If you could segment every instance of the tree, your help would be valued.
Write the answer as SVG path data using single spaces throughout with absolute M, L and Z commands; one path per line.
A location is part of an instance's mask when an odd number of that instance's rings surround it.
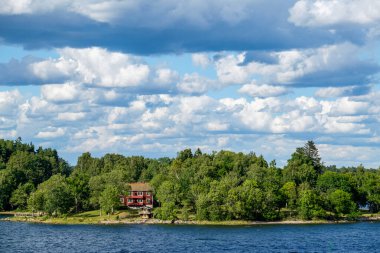
M 350 194 L 340 189 L 338 189 L 329 194 L 328 198 L 331 206 L 331 211 L 332 211 L 338 216 L 342 214 L 347 214 L 354 213 L 357 209 L 357 208 L 356 204 L 352 201 L 351 196 Z
M 288 160 L 288 162 L 283 171 L 284 176 L 286 181 L 292 181 L 296 183 L 296 185 L 299 185 L 305 182 L 309 183 L 311 185 L 315 185 L 318 176 L 312 165 L 308 162 L 307 158 L 305 157 L 303 153 L 300 153 L 300 149 L 296 149 L 298 150 L 296 152 L 292 154 L 292 158 Z
M 0 210 L 7 210 L 9 207 L 9 202 L 11 195 L 13 191 L 17 186 L 17 184 L 15 176 L 10 170 L 1 170 L 0 173 Z
M 99 207 L 100 200 L 102 193 L 108 185 L 116 188 L 118 193 L 117 194 L 118 197 L 121 194 L 125 194 L 129 188 L 126 177 L 125 171 L 117 170 L 112 170 L 110 172 L 91 177 L 88 184 L 90 191 L 90 197 L 91 195 L 90 201 L 91 205 L 95 208 Z
M 75 201 L 75 211 L 77 212 L 80 210 L 86 209 L 88 207 L 89 203 L 90 194 L 89 183 L 89 176 L 88 176 L 84 173 L 78 170 L 73 173 L 70 176 L 67 180 L 68 183 L 73 196 Z
M 320 201 L 321 203 L 321 201 L 317 194 L 314 190 L 305 190 L 301 192 L 299 202 L 299 206 L 298 211 L 301 218 L 304 219 L 308 220 L 314 218 L 320 218 L 325 216 L 325 212 L 321 206 Z
M 18 188 L 14 191 L 13 192 L 11 197 L 10 202 L 12 206 L 19 209 L 24 210 L 27 208 L 27 201 L 30 195 L 35 189 L 33 184 L 29 182 L 29 183 L 24 184 L 22 185 L 20 184 Z
M 119 194 L 117 187 L 112 185 L 107 185 L 104 190 L 101 194 L 99 201 L 99 203 L 101 210 L 105 211 L 106 214 L 110 214 L 114 212 L 114 209 L 120 205 Z
M 187 159 L 192 158 L 193 156 L 191 149 L 184 149 L 186 150 L 180 151 L 177 155 L 177 159 L 183 162 L 184 161 Z
M 368 205 L 370 211 L 374 213 L 376 213 L 380 211 L 380 173 L 366 172 L 363 184 L 360 188 L 361 191 L 364 192 L 366 200 L 366 204 Z
M 320 174 L 322 173 L 322 169 L 323 165 L 320 158 L 318 150 L 313 141 L 309 140 L 304 146 L 303 148 L 303 152 L 312 162 L 312 164 L 317 173 Z
M 295 183 L 293 182 L 286 182 L 282 187 L 280 191 L 284 197 L 285 198 L 286 206 L 287 207 L 290 209 L 295 209 L 297 205 L 297 187 Z
M 67 214 L 74 205 L 74 199 L 72 193 L 68 184 L 65 177 L 59 174 L 53 176 L 46 181 L 40 184 L 35 192 L 31 194 L 28 200 L 28 206 L 31 210 L 36 211 L 43 211 L 51 215 L 55 214 L 56 215 Z

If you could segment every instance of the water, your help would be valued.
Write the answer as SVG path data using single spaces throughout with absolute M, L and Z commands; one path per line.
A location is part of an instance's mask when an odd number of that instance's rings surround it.
M 321 225 L 280 225 L 248 226 L 199 226 L 177 225 L 116 225 L 111 226 L 81 225 L 54 225 L 19 223 L 0 221 L 0 252 L 108 252 L 126 253 L 131 252 L 264 252 L 380 252 L 380 223 L 327 224 Z

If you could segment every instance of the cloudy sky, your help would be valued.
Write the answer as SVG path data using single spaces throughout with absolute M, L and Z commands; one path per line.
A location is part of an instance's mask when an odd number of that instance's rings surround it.
M 268 160 L 276 159 L 279 165 L 283 165 L 295 149 L 311 139 L 315 141 L 326 164 L 380 166 L 380 87 L 378 83 L 380 70 L 380 2 L 371 0 L 114 0 L 0 0 L 0 138 L 12 139 L 21 136 L 24 141 L 58 149 L 61 155 L 73 164 L 81 153 L 89 151 L 95 156 L 113 153 L 154 157 L 173 156 L 182 149 L 199 147 L 206 152 L 223 149 L 263 154 Z

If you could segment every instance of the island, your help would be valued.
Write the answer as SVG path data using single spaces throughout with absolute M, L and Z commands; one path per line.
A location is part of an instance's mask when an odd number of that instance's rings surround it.
M 92 157 L 90 153 L 84 153 L 79 157 L 75 166 L 71 166 L 53 149 L 35 148 L 33 144 L 22 143 L 21 139 L 14 140 L 0 140 L 0 211 L 15 215 L 6 219 L 14 221 L 21 221 L 64 224 L 217 224 L 225 225 L 324 223 L 362 221 L 374 221 L 379 219 L 380 199 L 380 169 L 369 169 L 362 166 L 338 168 L 324 165 L 314 141 L 309 141 L 302 147 L 297 148 L 283 167 L 278 167 L 275 160 L 268 162 L 263 156 L 252 153 L 245 154 L 222 150 L 218 152 L 204 153 L 199 149 L 194 150 L 188 149 L 179 152 L 175 158 L 160 158 L 156 159 L 137 156 L 126 157 L 119 154 L 108 154 L 99 158 Z

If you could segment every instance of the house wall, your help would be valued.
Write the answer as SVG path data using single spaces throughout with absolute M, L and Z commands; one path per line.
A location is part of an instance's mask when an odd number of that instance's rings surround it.
M 130 191 L 128 196 L 121 196 L 120 201 L 121 201 L 121 205 L 125 206 L 134 207 L 142 207 L 146 206 L 149 207 L 153 207 L 153 193 L 150 191 Z

